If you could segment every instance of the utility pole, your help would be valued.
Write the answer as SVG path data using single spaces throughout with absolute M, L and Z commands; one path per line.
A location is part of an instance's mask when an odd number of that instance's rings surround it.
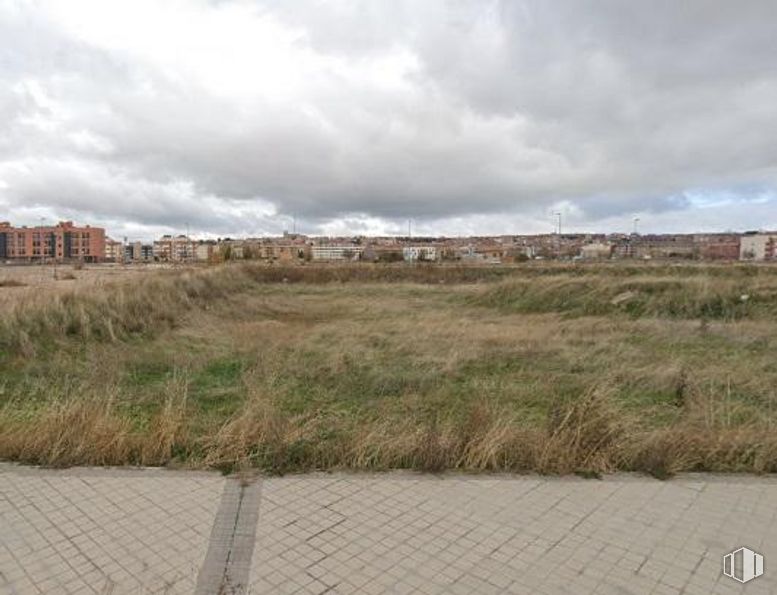
M 412 236 L 412 219 L 408 219 L 408 238 L 410 239 Z

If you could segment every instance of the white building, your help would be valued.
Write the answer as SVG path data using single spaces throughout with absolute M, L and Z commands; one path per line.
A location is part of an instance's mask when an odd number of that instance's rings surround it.
M 580 256 L 584 259 L 589 260 L 610 258 L 612 253 L 612 246 L 605 243 L 592 243 L 581 246 Z
M 316 246 L 312 247 L 312 260 L 317 261 L 354 261 L 359 259 L 364 248 L 357 246 L 347 245 L 349 246 Z
M 214 242 L 199 242 L 195 247 L 195 256 L 196 260 L 201 261 L 209 261 L 212 257 L 216 247 Z
M 404 260 L 409 262 L 420 261 L 436 261 L 439 257 L 439 252 L 436 246 L 407 246 L 402 249 Z
M 777 242 L 777 234 L 758 233 L 756 234 L 746 234 L 741 236 L 740 241 L 740 260 L 748 260 L 759 261 L 770 260 L 774 257 L 775 245 Z

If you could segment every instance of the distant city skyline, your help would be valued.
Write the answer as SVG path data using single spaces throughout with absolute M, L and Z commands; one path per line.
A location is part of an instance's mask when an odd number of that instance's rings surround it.
M 119 240 L 106 236 L 103 228 L 63 220 L 55 225 L 17 226 L 0 220 L 0 263 L 11 261 L 16 263 L 78 260 L 92 263 L 205 262 L 216 263 L 231 260 L 257 260 L 286 263 L 367 261 L 375 263 L 414 262 L 458 262 L 487 265 L 516 263 L 538 258 L 577 260 L 624 259 L 668 259 L 726 261 L 774 261 L 777 256 L 777 233 L 638 234 L 636 218 L 633 233 L 562 233 L 560 213 L 556 213 L 557 223 L 554 233 L 534 235 L 461 236 L 456 237 L 411 236 L 412 222 L 408 220 L 408 236 L 311 236 L 287 232 L 280 236 L 202 239 L 182 234 L 165 234 L 149 242 Z
M 416 237 L 459 238 L 476 237 L 523 236 L 543 236 L 558 233 L 557 226 L 551 225 L 545 231 L 525 232 L 514 230 L 506 230 L 489 233 L 456 234 L 452 233 L 423 233 L 414 228 L 408 237 L 408 228 L 402 229 L 399 225 L 395 230 L 384 233 L 312 233 L 299 229 L 286 228 L 268 232 L 237 232 L 218 234 L 207 232 L 200 232 L 185 225 L 179 229 L 173 228 L 160 228 L 159 232 L 153 235 L 139 236 L 129 236 L 125 234 L 111 233 L 111 229 L 106 228 L 106 235 L 120 242 L 126 237 L 128 241 L 141 241 L 148 242 L 166 235 L 176 236 L 180 235 L 203 240 L 281 237 L 286 234 L 310 237 L 395 237 L 399 238 Z M 742 234 L 756 232 L 770 232 L 774 230 L 765 227 L 750 229 L 709 229 L 689 231 L 656 230 L 644 229 L 640 221 L 636 229 L 632 218 L 630 229 L 599 230 L 583 229 L 567 229 L 562 225 L 561 234 L 566 235 L 584 235 L 588 234 L 596 236 L 609 235 L 682 235 L 705 234 Z M 9 221 L 13 226 L 22 227 L 54 226 L 69 219 L 53 217 L 39 219 L 35 221 Z M 89 225 L 101 228 L 100 222 L 77 220 L 76 224 Z
M 278 234 L 296 218 L 298 231 L 316 235 L 402 235 L 410 218 L 418 235 L 482 235 L 548 232 L 558 211 L 567 231 L 631 231 L 634 216 L 644 232 L 701 232 L 777 228 L 777 72 L 773 64 L 777 49 L 774 2 L 754 0 L 743 5 L 719 0 L 650 3 L 512 0 L 375 0 L 351 1 L 197 0 L 109 2 L 94 0 L 0 0 L 0 218 L 33 225 L 41 218 L 86 221 L 105 227 L 112 236 L 145 239 L 189 229 L 199 236 Z

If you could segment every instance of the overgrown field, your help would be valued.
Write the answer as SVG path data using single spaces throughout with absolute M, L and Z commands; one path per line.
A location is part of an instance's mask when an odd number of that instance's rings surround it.
M 446 469 L 591 474 L 630 469 L 665 476 L 681 470 L 777 472 L 777 433 L 774 428 L 777 379 L 777 268 L 748 266 L 525 266 L 514 268 L 399 267 L 270 267 L 248 264 L 181 272 L 165 271 L 83 292 L 39 296 L 0 314 L 0 458 L 49 465 L 162 465 L 235 469 L 255 467 L 274 472 L 316 469 Z

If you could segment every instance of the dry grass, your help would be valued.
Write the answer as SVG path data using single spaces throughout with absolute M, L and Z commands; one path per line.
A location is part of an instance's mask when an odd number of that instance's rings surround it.
M 36 298 L 41 294 L 53 295 L 74 292 L 89 292 L 116 283 L 132 282 L 171 268 L 167 265 L 148 265 L 126 266 L 107 264 L 82 264 L 79 269 L 76 265 L 59 265 L 55 267 L 51 264 L 38 265 L 20 265 L 0 266 L 0 306 L 6 307 L 20 304 Z
M 664 317 L 668 318 L 733 320 L 760 317 L 774 317 L 777 312 L 777 278 L 770 275 L 724 278 L 717 276 L 691 276 L 687 277 L 647 275 L 628 277 L 601 275 L 575 276 L 565 274 L 543 278 L 509 280 L 476 297 L 474 303 L 506 311 L 527 312 L 561 312 L 574 315 L 606 315 L 623 313 L 633 317 Z
M 18 307 L 0 319 L 0 458 L 50 465 L 107 464 L 179 465 L 228 469 L 257 468 L 279 472 L 315 469 L 412 469 L 600 474 L 618 470 L 637 470 L 664 477 L 683 470 L 771 472 L 777 470 L 777 439 L 773 431 L 775 322 L 771 314 L 772 271 L 715 270 L 678 275 L 661 267 L 626 273 L 621 269 L 531 268 L 478 273 L 479 269 L 339 267 L 289 269 L 249 265 L 149 276 L 138 283 L 107 286 L 90 296 L 63 293 Z M 709 304 L 745 289 L 755 305 L 735 310 L 710 310 Z M 644 295 L 639 310 L 624 310 L 611 300 L 627 290 Z

